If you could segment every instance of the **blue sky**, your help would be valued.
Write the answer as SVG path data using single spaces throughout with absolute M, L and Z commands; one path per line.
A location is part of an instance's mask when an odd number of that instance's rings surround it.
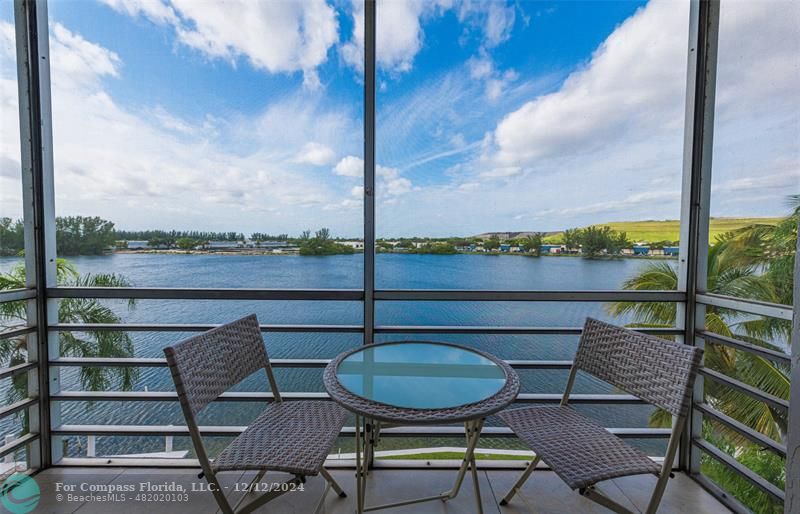
M 362 3 L 345 0 L 222 3 L 192 0 L 74 0 L 49 3 L 57 213 L 102 215 L 123 228 L 180 228 L 295 233 L 328 225 L 336 235 L 359 236 L 362 219 Z M 377 227 L 379 236 L 474 234 L 491 230 L 554 230 L 606 221 L 678 218 L 679 211 L 688 16 L 688 3 L 680 0 L 563 2 L 452 0 L 389 0 L 378 3 L 377 151 L 378 175 Z M 785 0 L 731 3 L 723 10 L 715 160 L 713 216 L 761 216 L 785 214 L 784 197 L 800 190 L 800 84 L 798 7 Z M 10 0 L 0 3 L 2 123 L 0 215 L 19 216 L 19 156 Z M 773 59 L 760 58 L 768 47 Z

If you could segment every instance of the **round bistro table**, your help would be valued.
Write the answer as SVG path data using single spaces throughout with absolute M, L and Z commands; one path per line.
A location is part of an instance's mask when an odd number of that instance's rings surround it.
M 325 386 L 332 399 L 355 414 L 357 513 L 395 507 L 433 500 L 448 500 L 457 496 L 467 470 L 471 470 L 478 513 L 483 513 L 474 453 L 486 417 L 501 410 L 513 402 L 519 392 L 519 377 L 507 363 L 490 354 L 451 343 L 416 341 L 403 341 L 366 345 L 343 353 L 329 363 L 323 377 Z M 365 506 L 365 489 L 369 463 L 382 428 L 396 426 L 446 424 L 464 422 L 467 448 L 452 489 L 438 495 L 369 507 Z

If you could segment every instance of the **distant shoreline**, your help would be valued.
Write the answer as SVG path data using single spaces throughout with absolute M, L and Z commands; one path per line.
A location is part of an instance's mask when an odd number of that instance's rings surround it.
M 635 259 L 652 260 L 677 260 L 675 256 L 649 255 L 612 255 L 589 258 L 577 253 L 544 253 L 539 256 L 521 252 L 461 252 L 441 254 L 433 253 L 389 251 L 379 251 L 378 254 L 412 255 L 435 255 L 443 257 L 457 255 L 502 256 L 510 256 L 536 258 L 584 258 L 595 260 Z M 194 250 L 164 249 L 145 249 L 139 250 L 125 249 L 115 250 L 110 254 L 135 255 L 139 254 L 146 255 L 214 255 L 237 256 L 287 256 L 310 257 L 300 255 L 299 252 L 276 252 L 266 249 L 247 248 L 239 250 Z M 362 254 L 363 250 L 356 250 L 354 254 Z M 333 255 L 319 255 L 314 257 L 324 257 Z M 351 255 L 342 253 L 336 255 Z

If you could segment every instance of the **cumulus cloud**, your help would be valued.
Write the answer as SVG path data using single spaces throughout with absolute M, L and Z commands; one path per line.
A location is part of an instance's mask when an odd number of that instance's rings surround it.
M 121 64 L 120 58 L 116 53 L 91 42 L 72 32 L 59 23 L 53 23 L 52 28 L 52 37 L 50 43 L 52 53 L 59 57 L 51 62 L 52 74 L 57 74 L 61 80 L 70 80 L 70 87 L 86 87 L 97 88 L 100 80 L 105 77 L 118 77 Z
M 355 156 L 346 156 L 340 160 L 334 168 L 334 172 L 336 175 L 354 178 L 359 178 L 363 176 L 363 160 Z
M 558 91 L 535 98 L 508 115 L 499 123 L 495 132 L 496 160 L 507 165 L 525 165 L 547 157 L 585 152 L 602 148 L 610 141 L 617 140 L 627 132 L 651 130 L 659 125 L 675 123 L 681 113 L 686 61 L 688 14 L 685 9 L 677 9 L 672 2 L 654 0 L 629 18 L 604 41 L 584 68 L 570 75 Z
M 117 11 L 134 17 L 141 16 L 148 18 L 158 24 L 162 24 L 171 23 L 175 24 L 179 23 L 178 17 L 174 9 L 160 0 L 99 0 L 103 3 Z
M 378 29 L 376 33 L 376 62 L 378 66 L 389 71 L 402 72 L 410 70 L 414 58 L 422 47 L 423 39 L 420 17 L 426 12 L 436 8 L 436 2 L 427 2 L 423 0 L 397 0 L 399 1 L 384 2 L 377 6 L 376 21 Z M 351 40 L 340 47 L 343 60 L 363 73 L 364 51 L 364 0 L 352 0 L 353 30 Z
M 323 107 L 305 95 L 285 97 L 261 112 L 230 116 L 223 120 L 208 116 L 198 119 L 185 119 L 159 105 L 129 109 L 115 101 L 106 82 L 123 78 L 124 64 L 119 56 L 57 23 L 50 32 L 57 210 L 61 214 L 96 214 L 115 221 L 121 227 L 140 228 L 164 226 L 227 229 L 241 226 L 244 215 L 252 225 L 279 230 L 295 230 L 323 223 L 318 210 L 336 197 L 350 198 L 352 185 L 336 179 L 321 181 L 317 173 L 306 169 L 305 164 L 320 166 L 335 163 L 334 147 L 348 152 L 358 148 L 360 123 L 347 112 Z M 0 82 L 3 102 L 3 135 L 0 145 L 0 162 L 4 171 L 19 162 L 19 152 L 15 81 L 4 65 Z M 357 217 L 337 217 L 338 229 L 357 233 L 360 221 Z M 13 30 L 9 23 L 0 22 L 0 35 Z M 3 183 L 3 211 L 7 213 L 6 188 Z M 2 55 L 4 64 L 11 55 Z M 11 50 L 3 44 L 4 53 Z
M 334 150 L 327 146 L 316 142 L 309 142 L 304 145 L 302 149 L 297 155 L 295 159 L 295 162 L 309 164 L 316 166 L 322 166 L 329 165 L 335 162 L 336 156 Z
M 396 73 L 408 72 L 412 69 L 414 59 L 423 47 L 425 38 L 423 24 L 426 19 L 443 15 L 450 11 L 455 11 L 459 21 L 468 27 L 477 30 L 484 48 L 492 48 L 509 39 L 515 20 L 515 8 L 493 0 L 393 0 L 377 4 L 376 14 L 376 62 L 378 67 L 385 71 Z M 352 0 L 353 30 L 350 40 L 339 48 L 342 58 L 359 72 L 363 72 L 364 24 L 364 0 Z
M 246 58 L 253 67 L 275 73 L 303 72 L 305 86 L 315 89 L 321 85 L 316 68 L 327 60 L 328 51 L 338 40 L 338 24 L 335 10 L 323 0 L 312 0 L 281 2 L 255 2 L 244 0 L 230 0 L 226 2 L 199 2 L 195 0 L 171 0 L 167 3 L 156 0 L 103 0 L 111 8 L 128 15 L 146 17 L 158 24 L 174 26 L 179 42 L 212 58 L 220 58 L 234 63 L 240 57 Z
M 387 209 L 380 218 L 382 233 L 411 234 L 424 231 L 433 219 L 441 235 L 457 233 L 467 227 L 485 230 L 549 230 L 598 222 L 629 219 L 674 219 L 679 217 L 685 100 L 688 11 L 685 4 L 653 0 L 616 28 L 585 63 L 572 72 L 561 85 L 544 94 L 532 95 L 501 118 L 485 140 L 481 156 L 452 165 L 451 183 L 427 188 Z M 796 65 L 800 47 L 790 1 L 767 2 L 729 2 L 722 9 L 717 93 L 712 201 L 713 216 L 770 216 L 785 213 L 784 196 L 800 191 L 800 159 L 796 138 L 800 125 L 800 68 Z M 486 54 L 479 54 L 466 65 L 474 82 L 494 79 L 494 65 Z M 462 90 L 456 88 L 448 93 L 458 97 Z M 448 205 L 448 214 L 441 213 L 441 205 Z M 436 132 L 421 130 L 428 138 Z
M 378 181 L 376 188 L 379 198 L 393 197 L 403 195 L 413 190 L 412 181 L 402 176 L 398 168 L 376 165 L 376 174 Z M 363 178 L 364 163 L 363 159 L 355 156 L 349 155 L 340 160 L 332 171 L 337 175 L 353 178 Z M 355 195 L 356 191 L 363 191 L 362 186 L 355 186 L 352 191 Z

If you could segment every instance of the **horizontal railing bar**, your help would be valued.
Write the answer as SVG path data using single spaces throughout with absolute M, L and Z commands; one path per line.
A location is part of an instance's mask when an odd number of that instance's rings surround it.
M 793 316 L 793 308 L 790 306 L 744 299 L 711 293 L 696 294 L 696 301 L 702 304 L 764 316 L 791 321 Z
M 163 367 L 167 365 L 166 360 L 161 358 L 89 358 L 61 357 L 50 361 L 50 365 L 65 367 L 87 366 L 102 367 Z M 508 364 L 515 368 L 524 369 L 569 369 L 573 361 L 561 360 L 506 360 Z M 270 361 L 273 367 L 282 368 L 323 368 L 331 361 L 327 359 L 271 359 Z
M 786 412 L 789 407 L 789 402 L 768 393 L 764 392 L 757 388 L 721 373 L 704 367 L 699 370 L 701 374 L 717 382 L 748 395 L 773 407 Z
M 0 407 L 0 419 L 4 418 L 38 403 L 38 398 L 34 397 L 31 398 L 27 398 L 2 407 Z
M 242 288 L 119 288 L 97 287 L 56 287 L 47 289 L 48 296 L 52 298 L 93 298 L 116 299 L 156 299 L 179 300 L 323 300 L 346 301 L 361 301 L 365 298 L 363 290 L 355 289 L 264 289 Z
M 177 393 L 172 391 L 61 391 L 50 395 L 51 401 L 177 401 Z M 635 396 L 623 394 L 571 394 L 569 403 L 576 404 L 640 404 L 645 402 Z M 272 401 L 273 395 L 269 392 L 226 392 L 219 396 L 216 401 L 255 402 Z M 551 404 L 560 402 L 562 394 L 536 393 L 523 393 L 518 395 L 516 402 L 521 403 L 546 403 Z M 298 400 L 329 399 L 328 394 L 324 392 L 281 392 L 281 397 L 285 400 Z
M 48 329 L 68 332 L 113 331 L 136 332 L 203 332 L 220 326 L 223 324 L 91 324 L 57 323 L 49 325 Z M 264 324 L 259 326 L 262 332 L 317 332 L 360 333 L 364 331 L 363 325 L 302 325 L 280 324 Z
M 763 434 L 754 430 L 750 427 L 704 403 L 695 403 L 694 407 L 708 418 L 721 424 L 741 435 L 757 445 L 771 450 L 778 455 L 785 458 L 786 456 L 786 447 Z
M 784 352 L 774 350 L 743 341 L 742 341 L 699 329 L 696 333 L 697 336 L 710 341 L 750 353 L 756 354 L 772 361 L 784 364 L 791 364 L 791 357 Z
M 6 368 L 0 368 L 0 379 L 12 377 L 26 372 L 37 367 L 38 363 L 34 361 L 32 362 L 27 362 Z
M 687 294 L 677 291 L 641 291 L 619 290 L 575 291 L 540 291 L 510 290 L 500 291 L 484 290 L 407 290 L 395 289 L 393 290 L 376 290 L 374 294 L 375 300 L 392 301 L 583 301 L 592 302 L 621 301 L 644 302 L 684 302 Z
M 333 300 L 360 301 L 364 299 L 364 291 L 359 289 L 279 289 L 209 288 L 115 288 L 93 287 L 58 287 L 46 289 L 48 296 L 53 298 L 173 299 L 244 300 Z M 620 301 L 647 302 L 682 302 L 686 300 L 686 294 L 678 291 L 641 291 L 619 290 L 575 291 L 529 291 L 423 290 L 375 290 L 375 300 L 401 300 L 486 301 L 587 301 L 591 302 Z
M 160 358 L 87 358 L 59 357 L 50 361 L 50 365 L 54 366 L 67 367 L 85 366 L 90 367 L 167 367 L 166 359 Z M 278 368 L 324 368 L 330 361 L 327 359 L 270 359 L 271 366 Z
M 464 436 L 463 426 L 451 426 L 412 426 L 381 428 L 381 436 L 389 437 L 426 436 L 432 437 L 441 436 Z M 606 430 L 622 438 L 641 438 L 645 439 L 656 438 L 668 438 L 671 434 L 671 430 L 664 428 L 619 428 L 613 427 Z M 516 437 L 510 428 L 502 426 L 483 426 L 481 433 L 481 437 Z M 354 433 L 354 427 L 345 427 L 342 432 L 348 434 Z
M 189 436 L 187 426 L 161 425 L 71 425 L 58 426 L 52 429 L 52 435 L 140 436 L 145 435 L 152 435 L 157 436 L 166 435 Z M 381 435 L 388 437 L 459 436 L 463 437 L 464 429 L 460 426 L 440 426 L 410 427 L 394 427 L 381 429 Z M 607 428 L 610 432 L 622 438 L 667 438 L 670 434 L 670 429 L 650 428 Z M 198 431 L 205 436 L 236 436 L 245 430 L 247 426 L 201 426 Z M 514 437 L 514 433 L 507 427 L 483 427 L 481 435 L 485 437 Z M 345 426 L 339 435 L 351 435 L 355 432 L 354 427 Z
M 375 333 L 409 333 L 472 334 L 507 334 L 511 335 L 518 334 L 545 335 L 579 335 L 582 331 L 582 327 L 516 327 L 494 326 L 458 326 L 446 325 L 442 326 L 408 325 L 380 325 L 375 327 Z M 684 333 L 682 329 L 672 328 L 637 328 L 633 330 L 654 335 L 679 335 Z
M 582 327 L 517 327 L 483 326 L 425 325 L 380 325 L 375 327 L 375 333 L 396 333 L 487 334 L 578 335 L 582 332 Z M 51 330 L 75 332 L 100 331 L 161 332 L 202 332 L 219 326 L 222 324 L 91 324 L 57 323 L 49 326 Z M 273 325 L 260 325 L 261 332 L 323 332 L 346 333 L 363 333 L 363 325 Z M 685 332 L 679 328 L 635 328 L 640 332 L 655 335 L 679 335 Z
M 61 391 L 51 395 L 51 401 L 178 401 L 177 393 L 172 391 Z M 215 401 L 260 402 L 271 401 L 274 395 L 268 392 L 227 392 L 220 395 Z M 330 399 L 326 392 L 281 392 L 281 398 L 286 400 Z
M 12 289 L 8 290 L 0 291 L 0 303 L 4 303 L 13 301 L 17 301 L 35 298 L 36 296 L 36 290 L 32 288 L 21 288 L 17 289 Z
M 570 360 L 505 360 L 506 363 L 516 369 L 571 369 L 573 362 Z
M 777 500 L 781 502 L 785 501 L 785 496 L 784 491 L 779 488 L 739 462 L 733 457 L 715 446 L 700 438 L 693 438 L 691 443 L 713 458 L 726 466 L 746 480 Z
M 33 326 L 21 326 L 21 327 L 3 331 L 0 331 L 0 339 L 5 339 L 13 337 L 16 337 L 34 332 L 37 328 Z
M 0 457 L 4 456 L 15 451 L 21 447 L 26 446 L 39 439 L 39 433 L 27 433 L 11 441 L 0 446 Z
M 688 477 L 696 482 L 714 497 L 722 504 L 736 514 L 753 514 L 753 512 L 742 504 L 730 493 L 726 491 L 713 481 L 701 473 L 686 473 Z

